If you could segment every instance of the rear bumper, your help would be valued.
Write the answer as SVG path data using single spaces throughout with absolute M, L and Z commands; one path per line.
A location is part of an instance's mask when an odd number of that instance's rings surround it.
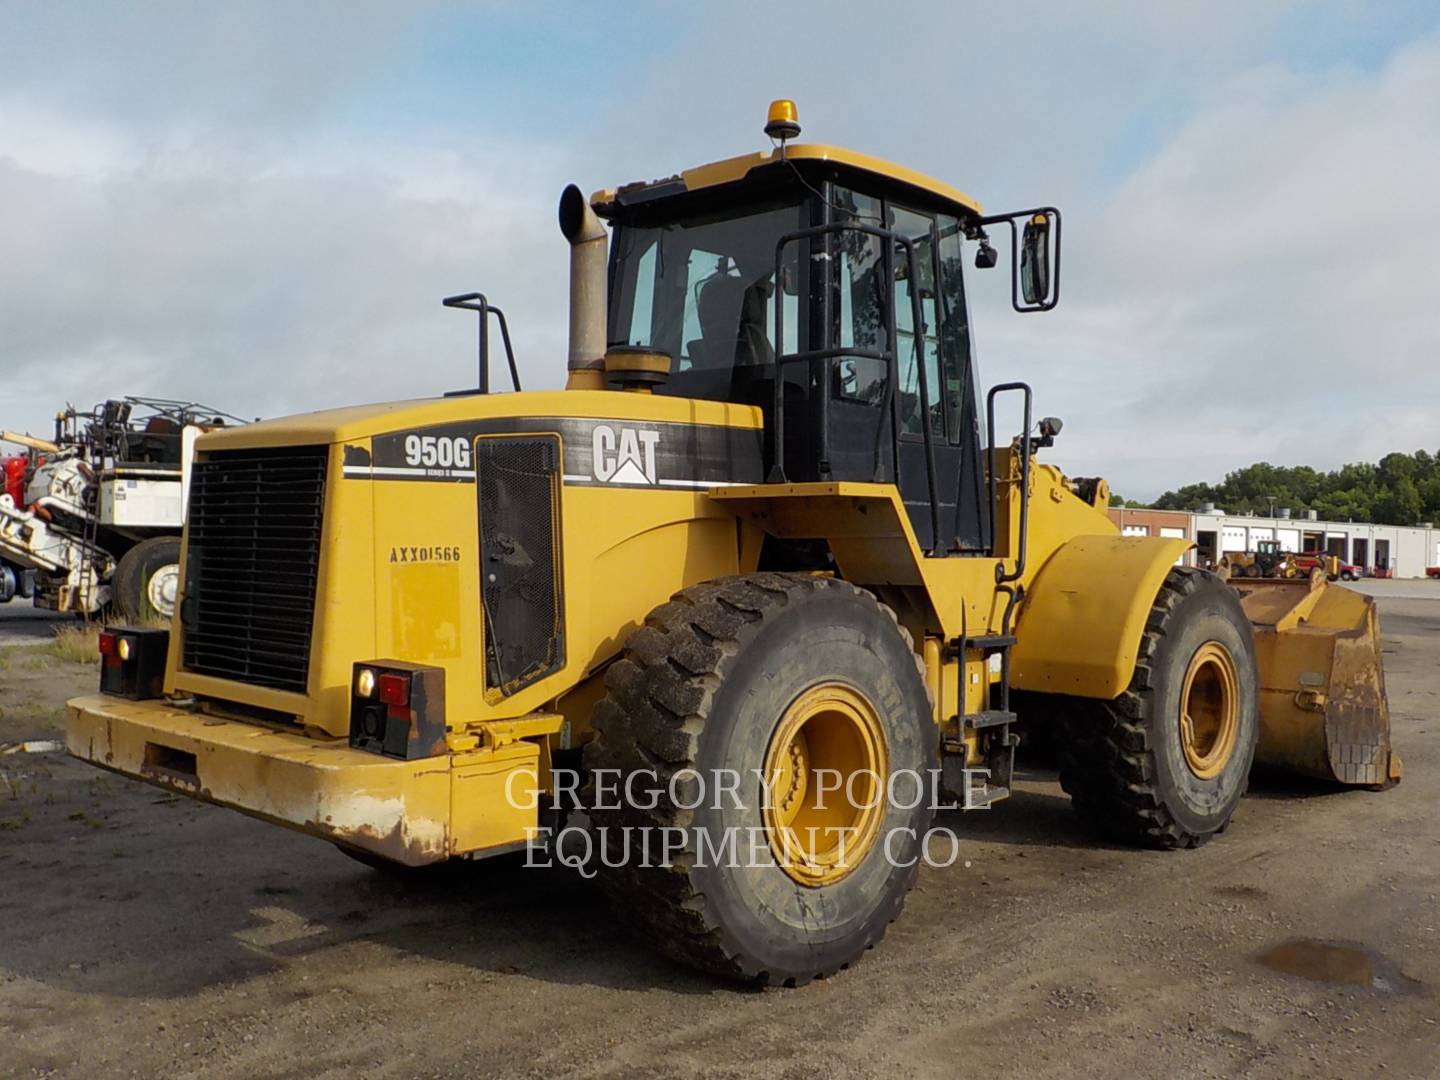
M 134 702 L 105 695 L 70 700 L 66 728 L 66 748 L 72 756 L 124 775 L 408 865 L 422 865 L 460 854 L 524 844 L 534 823 L 539 747 L 526 741 L 415 760 L 396 760 L 350 748 L 346 740 L 323 740 L 196 713 L 156 701 Z

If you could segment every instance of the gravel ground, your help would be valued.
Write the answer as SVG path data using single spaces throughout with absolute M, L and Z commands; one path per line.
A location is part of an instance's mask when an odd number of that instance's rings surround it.
M 22 598 L 13 598 L 5 603 L 0 603 L 0 648 L 16 645 L 43 644 L 52 638 L 56 628 L 72 625 L 77 621 L 73 615 L 57 613 L 34 607 L 32 601 Z
M 0 756 L 0 1075 L 229 1077 L 596 1076 L 932 1077 L 1006 1072 L 1026 1076 L 1436 1076 L 1440 1055 L 1440 752 L 1436 710 L 1440 681 L 1440 597 L 1406 582 L 1368 582 L 1380 598 L 1395 742 L 1406 760 L 1406 780 L 1390 792 L 1337 792 L 1291 781 L 1257 780 L 1228 834 L 1196 852 L 1139 852 L 1099 846 L 1076 826 L 1052 773 L 1028 766 L 1010 803 L 946 822 L 966 836 L 961 863 L 926 872 L 889 937 L 855 969 L 800 990 L 737 991 L 673 967 L 623 935 L 585 884 L 556 872 L 473 865 L 401 882 L 358 866 L 320 842 L 94 770 L 56 754 Z M 64 697 L 93 684 L 95 668 L 0 652 L 0 742 L 54 737 Z M 1301 937 L 1348 944 L 1367 951 L 1380 986 L 1312 981 L 1262 967 L 1260 953 Z

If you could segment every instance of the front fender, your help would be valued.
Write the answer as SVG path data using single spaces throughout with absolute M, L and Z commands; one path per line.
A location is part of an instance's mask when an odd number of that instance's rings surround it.
M 1039 569 L 1020 606 L 1011 661 L 1012 688 L 1109 700 L 1119 695 L 1131 682 L 1146 621 L 1164 578 L 1176 561 L 1193 545 L 1186 539 L 1084 534 L 1068 541 Z

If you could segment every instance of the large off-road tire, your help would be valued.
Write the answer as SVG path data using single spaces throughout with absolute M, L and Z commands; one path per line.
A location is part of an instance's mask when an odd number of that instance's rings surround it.
M 133 622 L 152 622 L 168 620 L 172 616 L 178 591 L 181 542 L 178 537 L 163 536 L 142 540 L 122 555 L 112 577 L 112 602 L 124 618 Z
M 1149 614 L 1132 682 L 1114 701 L 1070 701 L 1061 755 L 1061 781 L 1080 817 L 1108 838 L 1152 847 L 1185 848 L 1198 846 L 1226 828 L 1246 788 L 1258 734 L 1258 681 L 1253 634 L 1235 592 L 1209 572 L 1177 567 L 1169 572 Z
M 881 938 L 917 877 L 919 854 L 935 810 L 927 787 L 937 763 L 937 732 L 922 667 L 908 635 L 873 595 L 841 580 L 798 574 L 760 573 L 693 586 L 652 612 L 606 676 L 607 696 L 594 708 L 595 739 L 586 747 L 587 809 L 594 849 L 607 855 L 597 877 L 619 914 L 668 955 L 704 970 L 747 982 L 798 985 L 850 965 Z M 856 777 L 853 800 L 840 790 L 819 796 L 818 769 Z M 663 829 L 684 829 L 683 846 L 667 861 L 661 848 Z M 730 769 L 741 777 L 735 797 L 720 795 L 716 781 Z M 760 775 L 775 777 L 767 803 Z M 843 859 L 833 841 L 848 837 Z M 894 801 L 885 795 L 894 775 Z M 627 779 L 636 795 L 625 800 Z

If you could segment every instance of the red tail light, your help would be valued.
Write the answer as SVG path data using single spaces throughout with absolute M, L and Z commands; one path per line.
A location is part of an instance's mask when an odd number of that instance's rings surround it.
M 102 659 L 99 686 L 100 692 L 135 700 L 144 700 L 162 696 L 169 632 L 165 629 L 123 626 L 106 628 L 97 635 L 97 647 Z
M 440 755 L 447 752 L 445 717 L 444 669 L 392 659 L 358 661 L 353 668 L 350 708 L 350 746 L 389 757 L 410 760 Z
M 377 696 L 382 703 L 394 707 L 403 707 L 409 705 L 410 693 L 410 678 L 408 674 L 384 673 L 377 678 Z

